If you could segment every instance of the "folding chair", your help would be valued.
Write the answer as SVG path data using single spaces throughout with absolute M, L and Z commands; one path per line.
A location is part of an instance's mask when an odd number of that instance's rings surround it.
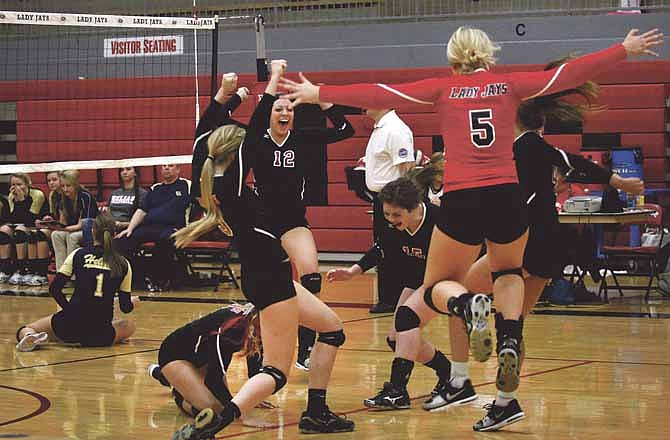
M 628 223 L 617 228 L 612 238 L 612 245 L 603 245 L 602 250 L 605 273 L 606 276 L 608 271 L 611 273 L 616 287 L 619 291 L 620 296 L 623 296 L 623 290 L 639 290 L 641 286 L 625 285 L 621 285 L 613 269 L 613 265 L 614 261 L 623 259 L 634 260 L 639 263 L 646 262 L 649 269 L 647 273 L 643 274 L 628 274 L 628 276 L 635 277 L 648 277 L 649 279 L 646 289 L 645 300 L 649 299 L 652 284 L 654 279 L 658 279 L 658 275 L 661 270 L 660 266 L 662 258 L 660 252 L 664 234 L 663 223 L 663 208 L 655 204 L 645 204 L 641 208 L 655 211 L 648 220 L 637 222 Z M 628 225 L 640 225 L 640 231 L 656 231 L 660 236 L 658 245 L 648 246 L 640 246 L 618 245 L 616 243 L 617 234 L 623 229 L 627 229 Z M 603 292 L 605 301 L 608 301 L 608 286 L 605 275 L 602 279 L 600 289 Z

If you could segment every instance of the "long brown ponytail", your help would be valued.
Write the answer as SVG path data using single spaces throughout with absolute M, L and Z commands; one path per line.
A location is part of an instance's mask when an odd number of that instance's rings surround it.
M 123 277 L 128 266 L 127 260 L 116 250 L 113 240 L 115 229 L 115 222 L 109 213 L 104 213 L 99 215 L 95 220 L 94 229 L 95 237 L 95 241 L 103 245 L 103 261 L 110 269 L 112 279 Z
M 219 127 L 210 134 L 207 142 L 208 146 L 208 156 L 203 165 L 200 178 L 201 199 L 200 203 L 205 211 L 205 216 L 198 220 L 191 223 L 173 234 L 176 247 L 183 248 L 204 234 L 219 226 L 231 236 L 232 231 L 225 221 L 222 211 L 213 198 L 213 179 L 216 166 L 225 170 L 229 165 L 244 139 L 246 132 L 243 128 L 231 124 Z
M 525 101 L 519 107 L 517 116 L 518 122 L 522 130 L 535 130 L 545 125 L 546 118 L 566 123 L 582 123 L 585 113 L 605 109 L 593 103 L 599 94 L 599 85 L 592 81 L 587 81 L 581 85 L 575 88 L 562 91 L 554 94 L 543 96 Z M 551 61 L 545 66 L 544 70 L 551 70 L 575 58 L 571 56 Z M 587 102 L 583 104 L 575 103 L 575 99 L 568 100 L 563 99 L 572 95 L 576 95 Z

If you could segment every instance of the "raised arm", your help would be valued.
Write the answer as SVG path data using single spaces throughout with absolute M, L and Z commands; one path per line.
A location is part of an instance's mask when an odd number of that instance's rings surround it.
M 272 60 L 270 65 L 271 71 L 271 77 L 266 87 L 262 97 L 251 117 L 248 127 L 248 136 L 260 137 L 265 133 L 270 126 L 270 116 L 274 102 L 277 98 L 277 91 L 279 82 L 282 75 L 285 72 L 287 64 L 285 60 Z
M 356 131 L 346 118 L 342 109 L 329 103 L 323 103 L 319 105 L 328 119 L 332 122 L 333 127 L 324 128 L 320 127 L 304 129 L 304 133 L 309 137 L 309 140 L 315 143 L 324 143 L 328 144 L 333 143 L 352 137 Z
M 531 99 L 539 96 L 551 94 L 576 87 L 600 73 L 611 68 L 628 57 L 643 54 L 659 56 L 649 48 L 662 44 L 663 36 L 656 28 L 638 36 L 638 29 L 632 29 L 622 43 L 597 52 L 574 59 L 552 70 L 535 72 L 521 72 L 508 74 L 513 88 L 519 98 L 523 100 Z
M 432 78 L 409 83 L 390 85 L 380 83 L 374 84 L 356 84 L 341 86 L 314 85 L 301 73 L 299 73 L 300 83 L 284 78 L 281 82 L 282 86 L 291 92 L 285 97 L 293 101 L 294 106 L 303 103 L 331 102 L 346 105 L 364 108 L 391 108 L 408 102 L 427 105 L 433 105 L 442 92 L 445 85 L 443 78 Z
M 223 76 L 222 84 L 205 112 L 204 112 L 196 129 L 195 136 L 196 140 L 201 136 L 211 130 L 213 130 L 229 121 L 233 112 L 238 108 L 240 104 L 246 100 L 249 94 L 249 90 L 245 87 L 237 88 L 237 75 L 234 73 L 228 73 Z M 229 98 L 226 98 L 234 89 L 238 89 Z

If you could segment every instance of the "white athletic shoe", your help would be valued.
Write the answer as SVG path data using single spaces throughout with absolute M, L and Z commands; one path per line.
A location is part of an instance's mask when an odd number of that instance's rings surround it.
M 18 271 L 11 275 L 7 282 L 12 285 L 22 285 L 24 284 L 24 280 L 26 276 L 22 274 Z
M 39 275 L 33 274 L 28 274 L 23 277 L 23 284 L 29 286 L 41 286 L 43 285 Z
M 46 342 L 48 338 L 48 334 L 45 332 L 40 332 L 38 333 L 34 333 L 26 334 L 16 346 L 16 350 L 23 352 L 28 352 L 32 351 L 40 345 Z
M 0 272 L 0 283 L 6 283 L 10 277 L 11 275 L 4 272 Z

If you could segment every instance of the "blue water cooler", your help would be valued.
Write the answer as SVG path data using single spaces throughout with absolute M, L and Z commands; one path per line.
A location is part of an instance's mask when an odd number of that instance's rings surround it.
M 637 147 L 633 148 L 612 150 L 610 154 L 611 168 L 612 172 L 616 173 L 624 178 L 637 177 L 643 180 L 643 157 L 641 148 Z M 633 225 L 630 228 L 630 235 L 629 242 L 630 246 L 640 246 L 641 242 L 641 232 L 639 226 Z M 620 198 L 626 202 L 628 208 L 635 208 L 637 197 L 629 195 L 620 191 L 619 194 Z

